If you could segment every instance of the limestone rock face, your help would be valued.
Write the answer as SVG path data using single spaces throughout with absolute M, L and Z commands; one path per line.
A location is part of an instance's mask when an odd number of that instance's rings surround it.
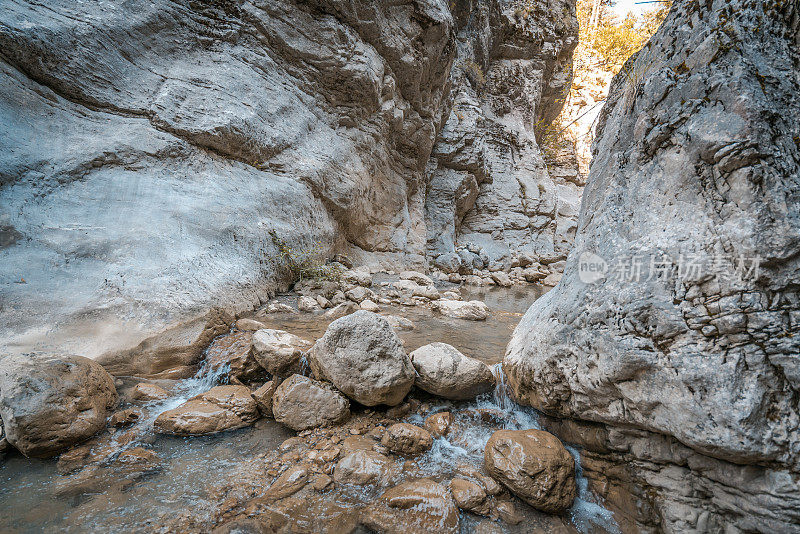
M 0 13 L 0 159 L 0 276 L 3 286 L 2 343 L 19 352 L 44 342 L 92 357 L 124 351 L 182 321 L 202 315 L 215 304 L 235 312 L 252 308 L 289 279 L 275 261 L 278 250 L 270 235 L 270 229 L 293 250 L 306 251 L 317 243 L 327 252 L 336 240 L 352 257 L 422 267 L 426 241 L 424 221 L 425 169 L 437 132 L 455 50 L 454 22 L 445 2 L 425 0 L 403 4 L 342 0 L 223 2 L 113 0 L 99 4 L 59 2 L 40 5 L 22 0 L 9 0 Z
M 800 147 L 796 125 L 800 123 L 800 78 L 798 74 L 799 9 L 797 2 L 734 2 L 677 2 L 649 45 L 633 57 L 614 80 L 598 128 L 593 160 L 582 205 L 576 241 L 560 283 L 531 307 L 515 331 L 503 365 L 516 398 L 554 416 L 605 423 L 616 448 L 632 461 L 654 461 L 633 474 L 646 484 L 661 522 L 668 531 L 746 530 L 759 523 L 774 531 L 791 530 L 800 512 L 800 488 L 795 476 L 800 458 L 800 415 L 796 398 L 800 382 L 800 323 L 795 319 L 800 302 L 796 282 L 800 273 Z M 708 489 L 704 495 L 732 494 L 727 500 L 676 494 L 675 473 Z M 784 480 L 780 492 L 765 500 L 762 491 L 764 480 Z M 621 437 L 632 434 L 645 448 L 624 443 Z
M 118 398 L 113 378 L 96 362 L 80 356 L 35 354 L 0 356 L 0 413 L 7 442 L 27 457 L 50 457 L 92 436 L 106 426 L 106 420 L 117 403 Z
M 307 357 L 312 370 L 318 379 L 330 381 L 339 390 L 352 399 L 367 406 L 382 404 L 394 406 L 400 403 L 414 384 L 414 368 L 400 340 L 386 319 L 374 313 L 361 310 L 336 320 L 330 324 L 323 337 L 318 340 L 308 353 Z
M 267 329 L 260 329 L 253 334 L 252 345 L 252 353 L 259 364 L 273 376 L 282 377 L 299 371 L 299 363 L 303 354 L 312 344 L 308 341 L 290 333 L 281 330 Z
M 423 346 L 409 354 L 417 374 L 416 385 L 422 389 L 434 395 L 453 400 L 467 400 L 492 390 L 495 384 L 495 378 L 490 368 L 483 362 L 466 356 L 450 345 L 436 342 Z
M 525 3 L 477 0 L 472 2 L 456 3 L 453 8 L 457 34 L 457 58 L 451 70 L 450 112 L 434 147 L 428 167 L 430 175 L 425 207 L 429 258 L 434 264 L 448 272 L 464 269 L 465 273 L 510 261 L 512 255 L 527 252 L 537 257 L 558 252 L 566 255 L 572 240 L 580 195 L 578 186 L 548 171 L 535 137 L 537 129 L 557 117 L 571 83 L 572 53 L 579 40 L 574 0 L 553 0 L 541 8 Z
M 349 401 L 331 386 L 300 375 L 293 375 L 278 386 L 272 397 L 272 412 L 275 420 L 298 431 L 321 426 L 329 426 L 344 421 L 350 416 Z
M 544 431 L 531 429 L 515 431 L 509 430 L 501 430 L 494 433 L 486 444 L 485 451 L 484 464 L 488 473 L 514 493 L 535 508 L 550 513 L 558 513 L 570 507 L 577 493 L 575 478 L 575 462 L 570 454 L 556 437 Z
M 250 391 L 246 386 L 228 385 L 215 387 L 207 392 L 192 398 L 176 408 L 161 413 L 154 422 L 154 427 L 157 432 L 184 436 L 209 434 L 218 432 L 246 427 L 254 423 L 260 416 L 257 403 L 251 396 Z

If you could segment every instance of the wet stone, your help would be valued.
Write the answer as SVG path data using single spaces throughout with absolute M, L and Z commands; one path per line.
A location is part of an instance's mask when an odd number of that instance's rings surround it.
M 426 430 L 418 426 L 406 423 L 398 423 L 389 427 L 382 437 L 381 444 L 393 452 L 408 455 L 414 455 L 419 454 L 431 448 L 433 441 L 431 434 Z

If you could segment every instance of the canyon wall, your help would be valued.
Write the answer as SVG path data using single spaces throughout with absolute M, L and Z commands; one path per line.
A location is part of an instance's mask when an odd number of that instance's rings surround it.
M 15 0 L 4 3 L 0 18 L 0 300 L 2 346 L 6 351 L 65 350 L 93 357 L 115 355 L 107 365 L 118 374 L 159 371 L 124 364 L 135 357 L 143 363 L 177 351 L 177 360 L 196 360 L 204 339 L 225 329 L 228 314 L 255 308 L 288 279 L 281 274 L 273 232 L 295 251 L 317 251 L 322 258 L 343 252 L 355 263 L 424 269 L 429 251 L 454 252 L 455 230 L 517 248 L 533 243 L 534 251 L 553 252 L 558 194 L 538 154 L 532 128 L 537 120 L 550 120 L 560 108 L 556 96 L 569 88 L 571 53 L 578 32 L 571 0 L 537 2 L 412 0 L 401 2 L 325 0 L 235 0 L 79 3 L 64 1 L 41 3 Z
M 799 442 L 800 358 L 800 294 L 800 8 L 797 1 L 679 0 L 651 42 L 629 60 L 614 80 L 598 126 L 591 167 L 581 207 L 576 240 L 560 284 L 532 306 L 519 325 L 508 348 L 504 368 L 515 397 L 549 415 L 574 421 L 583 431 L 566 432 L 567 438 L 586 445 L 587 471 L 597 490 L 628 511 L 637 528 L 683 532 L 787 532 L 800 524 Z M 640 488 L 639 496 L 614 493 L 622 481 Z
M 207 325 L 206 312 L 213 306 L 236 310 L 256 307 L 280 282 L 270 230 L 296 250 L 371 252 L 378 258 L 422 266 L 426 246 L 423 213 L 426 163 L 433 145 L 455 49 L 452 17 L 442 2 L 375 3 L 366 1 L 270 2 L 105 2 L 100 4 L 5 2 L 0 18 L 0 129 L 1 277 L 4 344 L 14 350 L 62 348 L 93 357 L 131 347 L 168 325 L 191 322 L 192 327 L 170 333 L 178 346 L 192 342 Z
M 513 257 L 523 254 L 547 260 L 565 258 L 574 235 L 581 188 L 548 166 L 536 141 L 537 130 L 557 118 L 572 83 L 572 53 L 577 44 L 578 29 L 574 1 L 554 0 L 546 2 L 504 2 L 471 0 L 456 3 L 453 11 L 457 34 L 457 53 L 451 73 L 450 110 L 428 164 L 430 176 L 425 206 L 428 238 L 428 261 L 443 270 L 469 272 L 473 269 L 507 270 Z

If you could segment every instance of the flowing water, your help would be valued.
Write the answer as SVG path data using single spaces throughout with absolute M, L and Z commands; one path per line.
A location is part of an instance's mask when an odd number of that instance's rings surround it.
M 122 442 L 109 441 L 108 454 L 76 484 L 75 475 L 66 477 L 59 474 L 56 460 L 34 460 L 10 453 L 0 467 L 0 532 L 107 532 L 158 531 L 162 524 L 189 510 L 196 517 L 211 516 L 219 497 L 212 488 L 235 472 L 238 463 L 276 448 L 294 433 L 271 420 L 261 420 L 254 427 L 203 437 L 181 438 L 152 434 L 152 423 L 157 415 L 224 381 L 226 368 L 202 367 L 196 377 L 168 383 L 171 397 L 144 406 L 148 414 L 129 431 Z M 453 475 L 460 465 L 482 466 L 485 443 L 498 427 L 512 429 L 540 428 L 535 410 L 516 405 L 508 396 L 500 363 L 512 331 L 536 296 L 528 289 L 462 289 L 464 300 L 484 300 L 494 311 L 485 323 L 442 318 L 421 307 L 384 306 L 383 313 L 403 316 L 415 322 L 414 330 L 398 332 L 408 351 L 434 341 L 448 342 L 466 354 L 491 364 L 498 379 L 496 391 L 470 402 L 455 403 L 430 397 L 424 412 L 408 416 L 406 421 L 421 424 L 426 416 L 447 409 L 455 415 L 454 432 L 436 440 L 431 449 L 416 461 L 422 474 L 440 478 Z M 581 532 L 619 532 L 610 513 L 595 501 L 581 473 L 578 450 L 569 449 L 578 462 L 577 475 L 579 496 L 569 513 L 570 529 Z M 329 322 L 319 315 L 289 313 L 257 318 L 272 327 L 284 329 L 311 340 L 322 336 Z M 142 445 L 159 456 L 159 469 L 129 472 L 113 462 L 121 451 Z M 521 511 L 526 520 L 519 527 L 504 526 L 514 532 L 525 532 L 525 526 L 540 521 L 542 515 L 524 506 Z M 462 513 L 462 531 L 470 532 L 477 522 L 474 516 Z M 127 378 L 123 390 L 139 381 Z M 289 303 L 296 297 L 284 296 Z M 485 424 L 488 416 L 493 424 Z

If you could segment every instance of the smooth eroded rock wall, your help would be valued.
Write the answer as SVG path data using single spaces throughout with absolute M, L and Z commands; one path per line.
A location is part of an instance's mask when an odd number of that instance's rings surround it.
M 36 349 L 63 349 L 93 357 L 121 352 L 176 323 L 200 319 L 213 305 L 237 311 L 258 305 L 281 280 L 274 262 L 277 252 L 268 232 L 273 231 L 296 250 L 340 251 L 382 262 L 422 265 L 426 240 L 423 214 L 425 169 L 434 142 L 455 49 L 453 19 L 444 2 L 433 0 L 386 3 L 363 1 L 148 1 L 88 3 L 61 1 L 44 3 L 5 1 L 0 16 L 0 303 L 2 345 L 12 352 Z M 168 333 L 170 339 L 195 335 Z

